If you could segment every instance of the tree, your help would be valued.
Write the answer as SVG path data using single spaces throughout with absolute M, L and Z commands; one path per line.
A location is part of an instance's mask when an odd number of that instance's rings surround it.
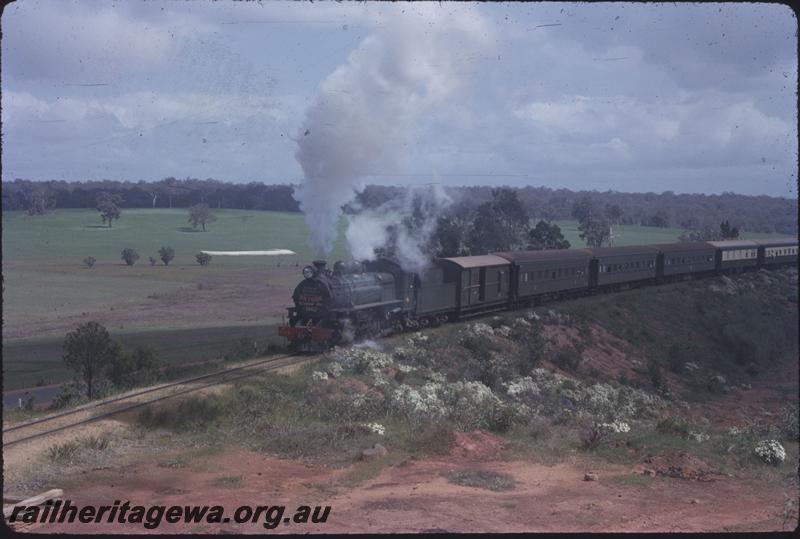
M 610 220 L 612 224 L 619 224 L 621 218 L 623 214 L 623 211 L 618 204 L 605 204 L 605 211 L 606 217 Z
M 112 225 L 112 220 L 120 218 L 121 212 L 119 206 L 122 202 L 122 196 L 104 191 L 98 194 L 96 198 L 96 208 L 100 213 L 104 224 L 107 222 L 110 229 Z
M 150 255 L 149 260 L 151 266 L 155 266 L 157 261 L 157 260 L 155 257 L 151 256 Z
M 465 244 L 464 232 L 467 228 L 467 221 L 454 215 L 438 217 L 437 222 L 437 226 L 432 238 L 434 245 L 434 252 L 436 257 L 446 257 L 465 256 L 470 253 Z
M 573 204 L 572 211 L 572 216 L 580 223 L 585 221 L 594 208 L 594 205 L 591 199 L 588 195 L 583 195 L 580 199 Z
M 29 216 L 43 215 L 55 208 L 56 202 L 55 196 L 54 196 L 44 189 L 38 188 L 31 191 L 27 197 L 27 206 L 26 211 Z
M 77 327 L 74 331 L 67 334 L 63 345 L 64 352 L 62 359 L 68 367 L 78 372 L 87 386 L 87 397 L 91 400 L 93 396 L 93 385 L 95 381 L 113 362 L 118 360 L 121 350 L 118 344 L 112 340 L 105 327 L 93 320 Z
M 89 256 L 83 259 L 83 263 L 88 267 L 86 268 L 92 268 L 96 261 L 95 257 Z
M 600 211 L 597 205 L 585 194 L 579 201 L 574 204 L 572 214 L 579 222 L 580 237 L 584 240 L 589 247 L 600 247 L 610 237 L 610 223 L 605 212 Z
M 722 239 L 726 240 L 731 239 L 735 239 L 739 237 L 739 231 L 738 227 L 731 226 L 727 219 L 720 223 L 720 232 Z
M 201 252 L 195 255 L 197 261 L 201 266 L 205 266 L 209 264 L 212 258 L 212 256 L 206 253 Z
M 470 252 L 474 254 L 481 254 L 492 251 L 503 251 L 519 249 L 524 247 L 529 225 L 527 213 L 518 198 L 516 191 L 509 188 L 492 189 L 492 200 L 479 205 L 467 241 Z
M 570 243 L 564 237 L 559 226 L 553 223 L 548 223 L 541 219 L 530 231 L 528 235 L 528 243 L 527 248 L 533 250 L 556 249 L 566 249 L 570 248 Z
M 581 239 L 584 239 L 588 247 L 601 247 L 608 239 L 610 235 L 610 224 L 604 216 L 597 216 L 593 215 L 588 217 L 586 221 L 579 224 L 578 228 L 581 232 L 580 235 Z
M 174 258 L 175 254 L 173 247 L 165 246 L 167 247 L 161 247 L 158 252 L 161 259 L 165 266 L 168 266 L 170 261 Z
M 190 221 L 195 229 L 198 224 L 202 225 L 202 230 L 205 231 L 207 223 L 211 223 L 217 220 L 217 219 L 211 212 L 207 203 L 201 203 L 191 206 L 189 209 L 189 223 Z
M 669 216 L 663 211 L 660 210 L 651 216 L 649 220 L 645 225 L 646 226 L 665 228 L 669 226 Z
M 136 250 L 129 248 L 125 248 L 121 253 L 121 258 L 125 261 L 128 266 L 133 266 L 140 257 Z

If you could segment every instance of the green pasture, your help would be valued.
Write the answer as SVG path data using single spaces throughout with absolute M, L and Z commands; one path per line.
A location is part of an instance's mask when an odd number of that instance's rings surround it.
M 205 233 L 201 228 L 193 229 L 188 222 L 188 211 L 184 209 L 123 209 L 121 218 L 110 228 L 102 224 L 98 211 L 79 209 L 63 209 L 41 216 L 29 216 L 20 211 L 2 212 L 3 261 L 32 261 L 80 266 L 84 257 L 95 256 L 98 265 L 123 263 L 119 256 L 124 247 L 134 248 L 142 256 L 137 264 L 148 265 L 148 256 L 158 257 L 158 249 L 163 246 L 172 246 L 176 254 L 173 264 L 196 264 L 194 255 L 202 250 L 250 250 L 291 249 L 298 255 L 283 257 L 286 261 L 298 259 L 304 262 L 313 257 L 308 243 L 309 231 L 301 213 L 291 213 L 237 210 L 214 210 L 217 221 L 208 225 Z M 267 257 L 216 257 L 212 264 L 253 264 L 254 260 L 263 262 Z M 332 254 L 332 258 L 343 258 L 347 251 L 341 234 Z

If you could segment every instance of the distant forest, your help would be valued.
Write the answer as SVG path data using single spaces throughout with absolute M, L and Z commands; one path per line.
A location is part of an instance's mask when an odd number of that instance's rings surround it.
M 719 195 L 657 193 L 627 193 L 611 191 L 575 191 L 542 187 L 516 188 L 517 196 L 532 218 L 550 220 L 573 220 L 573 206 L 586 195 L 599 206 L 616 205 L 621 211 L 620 223 L 656 227 L 672 227 L 692 230 L 718 226 L 724 219 L 744 231 L 797 234 L 797 200 L 726 193 Z M 185 208 L 203 202 L 214 208 L 299 212 L 299 204 L 293 197 L 295 185 L 269 185 L 259 183 L 235 184 L 212 180 L 166 178 L 156 182 L 85 181 L 34 181 L 18 179 L 11 182 L 2 182 L 2 210 L 27 210 L 38 214 L 56 208 L 96 208 L 98 194 L 104 192 L 122 196 L 121 208 Z M 492 186 L 450 187 L 445 189 L 455 202 L 453 210 L 472 209 L 492 199 Z M 356 197 L 357 206 L 373 208 L 404 194 L 404 187 L 371 185 Z

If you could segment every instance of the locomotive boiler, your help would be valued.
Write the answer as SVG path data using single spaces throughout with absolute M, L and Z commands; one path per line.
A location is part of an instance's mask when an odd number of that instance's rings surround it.
M 337 261 L 330 270 L 325 261 L 318 260 L 302 269 L 304 279 L 296 286 L 292 296 L 294 306 L 288 309 L 288 324 L 279 328 L 279 335 L 286 337 L 296 350 L 315 352 L 333 345 L 402 328 L 407 314 L 413 305 L 414 275 L 406 272 L 396 263 L 388 259 L 380 259 L 372 262 Z

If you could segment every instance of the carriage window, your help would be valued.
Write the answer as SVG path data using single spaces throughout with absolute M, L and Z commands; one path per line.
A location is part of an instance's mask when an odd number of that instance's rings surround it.
M 553 271 L 551 277 L 553 279 L 557 278 L 556 277 L 556 273 L 557 272 Z
M 502 292 L 502 284 L 504 272 L 500 271 L 499 273 L 498 271 L 498 277 L 497 290 L 498 294 Z

